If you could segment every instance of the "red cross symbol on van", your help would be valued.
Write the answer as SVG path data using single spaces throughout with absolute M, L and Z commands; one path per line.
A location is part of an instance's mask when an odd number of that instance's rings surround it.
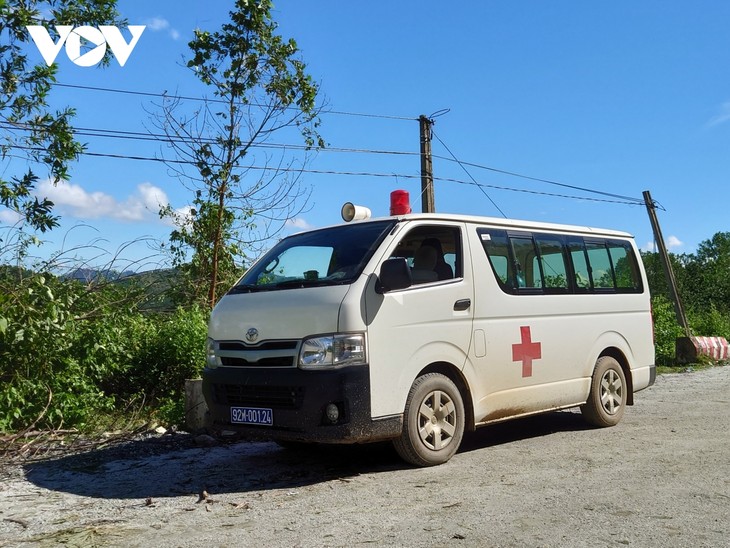
M 532 377 L 532 364 L 533 360 L 541 358 L 541 343 L 532 341 L 530 327 L 528 326 L 520 326 L 521 338 L 521 343 L 512 345 L 512 361 L 522 361 L 522 377 Z

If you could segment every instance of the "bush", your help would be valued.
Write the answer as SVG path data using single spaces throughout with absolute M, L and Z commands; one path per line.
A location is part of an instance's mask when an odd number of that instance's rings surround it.
M 693 334 L 700 336 L 712 336 L 723 337 L 730 340 L 730 317 L 721 313 L 713 303 L 708 311 L 700 312 L 694 312 L 690 314 L 689 321 Z
M 653 315 L 656 355 L 656 361 L 657 365 L 670 366 L 675 364 L 675 349 L 676 339 L 684 335 L 683 330 L 676 320 L 673 304 L 663 295 L 659 295 L 652 298 L 652 311 Z
M 79 341 L 87 327 L 79 316 L 90 302 L 81 285 L 75 282 L 66 282 L 47 274 L 34 274 L 16 282 L 8 289 L 8 279 L 0 281 L 4 294 L 2 312 L 0 318 L 0 430 L 4 431 L 27 426 L 37 422 L 39 427 L 81 426 L 98 412 L 111 409 L 113 401 L 100 391 L 89 371 L 96 360 L 94 348 L 81 348 Z
M 185 380 L 200 377 L 205 361 L 205 344 L 207 333 L 207 313 L 195 305 L 192 309 L 179 308 L 172 314 L 166 315 L 158 314 L 149 318 L 146 330 L 140 338 L 136 353 L 131 359 L 128 374 L 128 387 L 132 391 L 127 395 L 144 394 L 151 403 L 162 411 L 161 418 L 168 423 L 180 424 L 184 417 L 183 405 Z
M 63 426 L 87 429 L 99 422 L 99 417 L 125 410 L 130 402 L 147 402 L 173 410 L 183 401 L 185 378 L 198 377 L 204 363 L 207 314 L 198 308 L 187 310 L 179 309 L 171 314 L 145 314 L 139 311 L 144 299 L 144 289 L 132 284 L 117 284 L 102 280 L 85 284 L 58 278 L 46 273 L 31 273 L 21 278 L 0 277 L 0 432 L 18 430 L 30 427 L 53 429 Z

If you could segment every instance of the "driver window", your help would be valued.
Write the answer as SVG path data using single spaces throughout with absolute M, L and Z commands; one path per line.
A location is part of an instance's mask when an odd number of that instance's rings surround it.
M 462 261 L 460 231 L 459 227 L 439 226 L 420 226 L 408 232 L 399 243 L 391 258 L 400 257 L 405 258 L 410 268 L 414 285 L 419 284 L 448 280 L 462 277 L 461 268 Z

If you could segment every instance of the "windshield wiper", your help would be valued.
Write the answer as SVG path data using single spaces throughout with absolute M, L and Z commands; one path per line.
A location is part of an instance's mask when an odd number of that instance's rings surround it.
M 237 285 L 232 287 L 228 292 L 230 294 L 244 293 L 248 293 L 262 291 L 268 289 L 264 286 L 259 286 L 252 284 L 243 284 Z
M 276 288 L 288 288 L 309 287 L 333 285 L 332 280 L 322 279 L 311 280 L 303 279 L 297 279 L 293 280 L 288 280 L 277 283 L 275 285 Z

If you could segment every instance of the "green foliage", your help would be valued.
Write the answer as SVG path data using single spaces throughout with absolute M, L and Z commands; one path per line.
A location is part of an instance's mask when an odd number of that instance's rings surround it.
M 199 306 L 187 310 L 180 308 L 170 315 L 158 315 L 146 318 L 147 322 L 137 336 L 141 343 L 131 357 L 129 373 L 125 378 L 132 393 L 143 393 L 157 401 L 176 397 L 183 393 L 186 379 L 199 378 L 205 361 L 205 345 L 207 329 L 207 315 Z
M 179 112 L 180 103 L 172 98 L 166 102 L 156 123 L 170 138 L 169 143 L 175 154 L 194 165 L 193 173 L 183 172 L 184 168 L 173 166 L 180 176 L 189 180 L 194 193 L 190 210 L 182 216 L 170 208 L 163 209 L 160 215 L 173 218 L 178 228 L 170 236 L 170 248 L 176 265 L 185 276 L 187 297 L 212 308 L 221 294 L 235 279 L 242 265 L 235 263 L 255 245 L 271 236 L 274 226 L 287 220 L 297 213 L 298 201 L 308 197 L 282 161 L 270 170 L 251 172 L 247 165 L 252 164 L 252 145 L 266 142 L 275 133 L 289 129 L 298 132 L 308 148 L 325 145 L 316 130 L 319 125 L 318 111 L 315 105 L 318 87 L 305 71 L 305 65 L 298 57 L 298 48 L 294 40 L 286 40 L 276 34 L 277 25 L 272 19 L 272 4 L 270 0 L 237 0 L 228 20 L 218 31 L 196 30 L 194 38 L 189 44 L 191 55 L 187 65 L 201 82 L 210 87 L 218 101 L 208 103 L 196 112 Z M 262 229 L 265 234 L 253 234 Z
M 33 273 L 20 277 L 15 270 L 7 268 L 0 271 L 0 431 L 18 430 L 33 425 L 39 428 L 57 428 L 62 425 L 84 429 L 95 423 L 98 415 L 124 411 L 130 402 L 145 402 L 153 406 L 183 400 L 185 378 L 198 377 L 203 365 L 207 315 L 199 309 L 178 310 L 170 314 L 140 312 L 145 303 L 145 288 L 133 283 L 112 283 L 103 279 L 84 284 L 43 273 Z
M 683 330 L 678 324 L 672 303 L 664 295 L 658 295 L 652 298 L 652 312 L 654 323 L 654 328 L 656 355 L 656 361 L 657 365 L 669 366 L 674 364 L 675 358 L 675 342 L 678 337 L 684 336 Z
M 27 48 L 35 48 L 25 26 L 44 23 L 52 32 L 55 24 L 120 24 L 115 7 L 115 0 L 63 0 L 46 2 L 33 0 L 1 0 L 0 5 L 0 139 L 0 157 L 4 160 L 10 157 L 22 159 L 25 172 L 22 176 L 12 176 L 6 179 L 4 172 L 0 173 L 0 205 L 16 212 L 33 230 L 46 231 L 58 225 L 58 218 L 52 214 L 53 203 L 46 199 L 38 200 L 32 192 L 38 179 L 34 169 L 43 169 L 54 183 L 68 178 L 68 164 L 75 160 L 83 149 L 82 145 L 74 140 L 71 121 L 75 113 L 68 108 L 53 112 L 48 105 L 49 94 L 56 79 L 57 65 L 47 66 L 44 62 L 34 66 L 28 61 Z M 23 240 L 21 245 L 27 245 L 29 241 Z
M 679 255 L 669 254 L 673 272 L 692 333 L 699 336 L 720 336 L 730 340 L 730 232 L 721 232 L 700 244 L 696 253 Z M 684 335 L 676 320 L 665 275 L 657 253 L 643 253 L 642 256 L 653 297 L 655 327 L 657 346 L 657 363 L 664 365 L 672 365 L 674 358 L 674 339 Z
M 700 312 L 694 312 L 690 314 L 689 321 L 691 329 L 693 334 L 699 336 L 710 336 L 723 337 L 730 341 L 730 315 L 720 312 L 712 303 L 709 308 Z

